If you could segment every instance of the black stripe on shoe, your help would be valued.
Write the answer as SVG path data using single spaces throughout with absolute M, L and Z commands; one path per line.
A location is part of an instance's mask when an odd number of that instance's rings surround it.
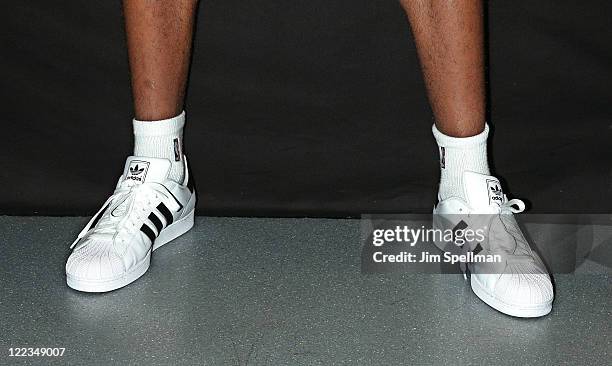
M 149 226 L 145 224 L 143 224 L 140 229 L 153 243 L 156 237 L 156 236 L 152 229 Z
M 161 231 L 163 227 L 162 221 L 160 219 L 154 212 L 151 212 L 148 218 L 154 225 L 157 230 L 158 236 Z
M 461 220 L 454 228 L 453 226 L 452 232 L 453 238 L 453 242 L 456 242 L 456 240 L 458 233 L 457 234 L 458 230 L 460 232 L 468 228 L 468 224 L 465 221 Z
M 173 217 L 169 209 L 162 203 L 161 203 L 155 208 L 164 216 L 166 223 L 166 227 L 170 225 L 173 221 Z

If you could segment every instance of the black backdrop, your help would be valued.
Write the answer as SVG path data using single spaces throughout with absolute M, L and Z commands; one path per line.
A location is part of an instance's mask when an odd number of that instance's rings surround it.
M 394 1 L 350 0 L 314 0 L 297 2 L 274 0 L 203 0 L 200 7 L 187 109 L 186 147 L 199 189 L 199 213 L 224 215 L 341 216 L 372 212 L 430 211 L 435 195 L 438 170 L 435 146 L 430 131 L 431 119 L 408 26 L 399 4 Z M 131 102 L 120 3 L 116 1 L 3 1 L 1 72 L 2 157 L 0 161 L 0 214 L 92 214 L 111 192 L 126 155 L 131 152 Z M 607 1 L 514 1 L 490 1 L 488 12 L 490 115 L 494 128 L 492 148 L 495 169 L 515 196 L 529 199 L 533 212 L 609 212 L 612 207 L 612 105 L 612 4 Z

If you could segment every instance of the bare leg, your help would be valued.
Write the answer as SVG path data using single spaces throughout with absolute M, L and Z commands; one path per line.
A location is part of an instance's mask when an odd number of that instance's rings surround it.
M 482 0 L 401 0 L 402 5 L 408 16 L 415 39 L 431 106 L 434 114 L 436 126 L 443 134 L 456 137 L 465 137 L 477 135 L 483 131 L 485 124 L 484 38 L 483 5 Z
M 185 90 L 189 67 L 194 21 L 196 10 L 197 0 L 123 0 L 123 4 L 134 102 L 135 115 L 136 119 L 149 121 L 166 119 L 178 115 L 183 109 Z

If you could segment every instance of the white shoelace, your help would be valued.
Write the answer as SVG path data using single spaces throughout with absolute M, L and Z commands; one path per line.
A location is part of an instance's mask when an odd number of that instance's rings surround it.
M 94 215 L 69 248 L 74 248 L 78 242 L 86 236 L 92 237 L 96 235 L 116 235 L 124 231 L 133 232 L 138 229 L 155 205 L 161 202 L 165 202 L 169 207 L 173 208 L 178 205 L 171 198 L 170 194 L 164 186 L 158 183 L 148 183 L 138 184 L 131 180 L 124 180 L 115 191 L 103 205 L 101 209 Z M 129 199 L 129 206 L 124 208 L 125 212 L 122 217 L 117 217 L 118 221 L 111 218 L 110 212 L 103 215 L 98 221 L 95 227 L 92 226 L 96 218 L 105 209 L 114 202 L 123 202 L 118 205 L 124 205 Z
M 502 213 L 520 213 L 524 211 L 526 207 L 525 203 L 522 200 L 518 199 L 514 199 L 508 200 L 506 195 L 504 195 L 504 202 L 501 206 L 500 211 Z

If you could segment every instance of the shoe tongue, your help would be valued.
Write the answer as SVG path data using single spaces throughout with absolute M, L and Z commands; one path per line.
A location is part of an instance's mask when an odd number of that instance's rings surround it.
M 155 158 L 134 156 L 130 156 L 127 160 L 124 169 L 123 178 L 132 180 L 139 184 L 150 182 L 161 183 L 167 179 L 171 165 L 170 161 L 166 159 Z
M 465 196 L 470 206 L 475 209 L 482 209 L 494 207 L 500 207 L 504 201 L 504 197 L 499 180 L 493 176 L 467 171 L 463 173 L 463 183 Z

